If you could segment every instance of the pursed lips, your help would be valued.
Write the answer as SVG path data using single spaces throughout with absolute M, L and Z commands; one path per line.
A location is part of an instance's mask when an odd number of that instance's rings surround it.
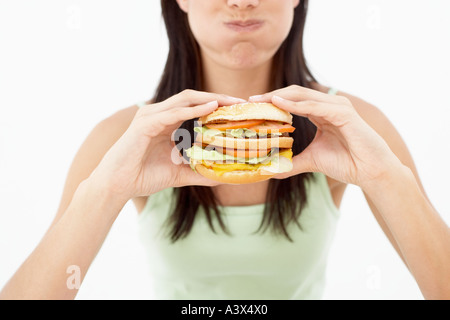
M 239 32 L 247 32 L 254 31 L 258 29 L 263 26 L 264 22 L 265 21 L 261 20 L 252 19 L 250 20 L 237 20 L 226 22 L 225 25 L 232 30 Z

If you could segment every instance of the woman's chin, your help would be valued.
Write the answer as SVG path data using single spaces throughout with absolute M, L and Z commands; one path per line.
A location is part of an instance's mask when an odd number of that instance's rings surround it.
M 226 60 L 229 68 L 232 69 L 252 69 L 262 65 L 266 63 L 271 60 L 273 53 L 267 53 L 260 49 L 259 49 L 254 45 L 248 42 L 247 42 L 237 44 L 228 52 Z

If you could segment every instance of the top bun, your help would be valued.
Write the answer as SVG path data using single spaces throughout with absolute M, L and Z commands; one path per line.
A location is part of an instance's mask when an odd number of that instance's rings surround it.
M 285 123 L 292 124 L 292 115 L 270 103 L 244 103 L 220 107 L 212 113 L 202 117 L 198 120 L 204 124 L 226 121 L 257 120 L 264 120 L 279 121 Z

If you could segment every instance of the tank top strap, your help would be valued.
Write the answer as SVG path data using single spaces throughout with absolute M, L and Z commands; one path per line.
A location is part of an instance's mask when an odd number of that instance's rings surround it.
M 140 108 L 146 105 L 146 101 L 141 101 L 137 103 L 136 102 L 136 106 Z
M 338 93 L 338 89 L 331 87 L 330 87 L 328 91 L 328 94 L 331 95 L 336 95 Z

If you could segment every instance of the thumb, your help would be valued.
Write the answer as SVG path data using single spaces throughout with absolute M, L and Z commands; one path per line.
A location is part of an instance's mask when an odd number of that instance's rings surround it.
M 181 167 L 178 174 L 178 180 L 177 187 L 186 186 L 210 186 L 210 187 L 219 185 L 220 183 L 216 181 L 210 180 L 191 169 L 189 165 L 181 165 Z
M 315 162 L 311 152 L 310 153 L 309 148 L 308 148 L 304 150 L 304 151 L 297 155 L 293 157 L 293 171 L 296 171 L 296 174 L 298 174 L 310 172 L 316 172 L 318 169 Z
M 317 168 L 308 148 L 299 154 L 293 157 L 292 161 L 293 167 L 291 171 L 284 173 L 278 174 L 273 178 L 278 179 L 285 179 L 297 175 L 304 173 L 312 172 L 316 172 Z

